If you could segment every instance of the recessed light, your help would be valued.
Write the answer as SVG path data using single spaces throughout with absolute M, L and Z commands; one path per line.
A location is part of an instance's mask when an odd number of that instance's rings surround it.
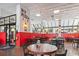
M 42 16 L 40 14 L 36 14 L 36 16 Z
M 60 10 L 54 10 L 54 14 L 56 14 L 60 12 Z
M 58 21 L 60 19 L 55 19 Z
M 77 16 L 73 19 L 79 19 L 79 17 Z

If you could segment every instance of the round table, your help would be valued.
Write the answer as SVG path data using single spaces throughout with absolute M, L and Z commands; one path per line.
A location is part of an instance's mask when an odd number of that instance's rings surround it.
M 49 54 L 57 51 L 57 47 L 53 45 L 47 44 L 43 43 L 45 44 L 33 44 L 28 46 L 27 49 L 28 51 L 36 55 L 40 55 Z

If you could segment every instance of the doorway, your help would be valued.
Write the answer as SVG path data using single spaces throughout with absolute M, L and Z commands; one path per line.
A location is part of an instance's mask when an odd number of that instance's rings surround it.
M 5 45 L 9 45 L 9 46 L 17 44 L 15 43 L 16 41 L 16 28 L 15 24 L 8 24 L 10 25 L 6 25 L 5 24 L 4 29 L 6 33 L 6 42 L 7 44 Z
M 16 14 L 8 16 L 5 17 L 2 17 L 0 20 L 0 32 L 6 32 L 6 45 L 9 46 L 15 45 L 14 46 L 16 45 Z

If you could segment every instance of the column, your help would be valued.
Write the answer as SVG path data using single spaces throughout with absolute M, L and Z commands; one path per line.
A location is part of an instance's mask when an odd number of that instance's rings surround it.
M 16 46 L 21 46 L 20 39 L 21 35 L 20 37 L 20 30 L 21 18 L 21 9 L 20 4 L 17 4 L 16 7 L 16 32 L 17 30 L 16 35 Z
M 21 20 L 21 9 L 20 4 L 17 4 L 16 9 L 16 29 L 19 33 L 20 32 L 20 28 Z

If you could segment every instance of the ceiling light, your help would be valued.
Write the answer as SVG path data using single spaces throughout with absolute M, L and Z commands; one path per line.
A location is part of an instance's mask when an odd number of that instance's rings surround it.
M 58 21 L 60 19 L 55 19 Z
M 42 16 L 40 14 L 36 14 L 36 16 Z
M 79 17 L 77 16 L 73 19 L 79 19 Z
M 54 10 L 54 14 L 56 14 L 60 12 L 60 10 Z

